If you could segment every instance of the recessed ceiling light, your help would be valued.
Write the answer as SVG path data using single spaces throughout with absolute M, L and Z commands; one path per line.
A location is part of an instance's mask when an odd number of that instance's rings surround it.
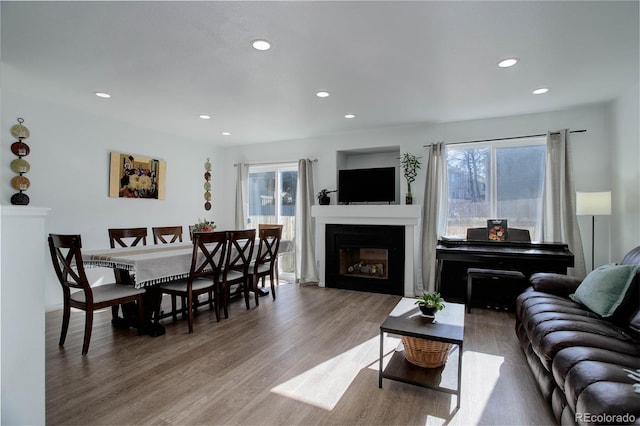
M 532 93 L 538 95 L 538 94 L 542 94 L 547 93 L 549 89 L 547 88 L 539 88 L 534 90 L 533 89 Z
M 252 41 L 252 45 L 254 49 L 261 51 L 265 51 L 270 49 L 271 45 L 267 40 L 261 39 L 256 40 Z
M 346 114 L 345 113 L 344 118 L 349 119 L 353 119 L 357 116 L 354 114 Z
M 231 133 L 229 132 L 222 132 L 222 135 L 227 136 L 231 135 Z
M 325 91 L 320 91 L 316 93 L 316 95 L 317 97 L 324 98 L 329 96 L 329 92 Z
M 206 120 L 211 118 L 211 116 L 206 114 L 203 114 L 199 115 L 199 118 L 204 119 Z
M 498 66 L 502 68 L 506 68 L 511 67 L 517 64 L 519 60 L 518 58 L 508 58 L 501 60 L 498 64 Z
M 95 92 L 95 95 L 102 98 L 110 98 L 111 96 L 111 95 L 105 92 Z

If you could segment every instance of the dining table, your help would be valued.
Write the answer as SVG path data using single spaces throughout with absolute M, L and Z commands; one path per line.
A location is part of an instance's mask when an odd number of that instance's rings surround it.
M 117 283 L 146 289 L 144 302 L 145 306 L 145 323 L 143 327 L 146 334 L 157 336 L 164 334 L 165 330 L 158 320 L 152 321 L 153 314 L 162 302 L 162 294 L 159 288 L 159 284 L 188 278 L 190 270 L 193 251 L 193 242 L 186 242 L 147 246 L 142 246 L 111 248 L 88 250 L 83 251 L 82 258 L 84 265 L 88 267 L 103 267 L 113 269 Z M 137 326 L 135 318 L 135 308 L 131 309 L 123 306 L 124 318 L 114 317 L 113 324 L 121 327 Z M 293 251 L 293 241 L 281 239 L 278 255 Z M 260 240 L 256 239 L 252 257 L 256 257 Z M 262 296 L 268 292 L 261 290 Z M 128 315 L 127 310 L 133 311 Z

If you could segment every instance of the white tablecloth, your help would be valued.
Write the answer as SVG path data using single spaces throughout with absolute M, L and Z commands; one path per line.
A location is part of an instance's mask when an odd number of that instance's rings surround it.
M 139 288 L 188 277 L 191 264 L 191 258 L 193 251 L 193 243 L 179 243 L 150 246 L 143 246 L 83 251 L 83 262 L 86 266 L 95 267 L 104 267 L 127 270 L 135 274 L 135 287 Z M 289 240 L 281 240 L 278 253 L 282 254 L 293 250 L 293 243 Z M 253 255 L 257 255 L 259 240 L 256 240 Z

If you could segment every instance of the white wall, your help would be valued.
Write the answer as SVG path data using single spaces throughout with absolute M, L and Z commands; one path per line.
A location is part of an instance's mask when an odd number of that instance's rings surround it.
M 546 113 L 442 124 L 391 127 L 298 140 L 215 149 L 203 141 L 190 140 L 188 135 L 178 136 L 154 132 L 126 123 L 114 122 L 34 98 L 29 98 L 4 89 L 2 93 L 2 135 L 7 135 L 17 117 L 23 117 L 32 135 L 26 142 L 31 146 L 29 178 L 32 184 L 27 192 L 33 205 L 53 208 L 47 222 L 47 232 L 81 233 L 85 248 L 100 248 L 108 245 L 107 228 L 123 226 L 157 226 L 175 224 L 186 226 L 205 216 L 216 221 L 221 229 L 234 227 L 235 183 L 235 163 L 241 161 L 245 163 L 293 161 L 304 157 L 318 160 L 315 176 L 315 189 L 336 187 L 336 151 L 377 147 L 400 146 L 400 152 L 425 153 L 424 145 L 436 141 L 457 141 L 538 133 L 564 128 L 587 129 L 586 133 L 573 135 L 573 157 L 577 191 L 614 190 L 615 203 L 613 221 L 624 225 L 614 225 L 612 243 L 616 247 L 614 257 L 609 247 L 609 217 L 597 218 L 598 240 L 605 242 L 596 246 L 596 265 L 618 258 L 629 248 L 638 244 L 638 124 L 637 87 L 630 90 L 614 104 L 597 104 Z M 116 199 L 107 197 L 109 157 L 111 151 L 132 153 L 167 160 L 167 200 L 142 200 Z M 4 136 L 2 140 L 1 203 L 8 204 L 13 191 L 8 183 L 15 174 L 9 169 L 11 137 Z M 203 164 L 209 156 L 213 164 L 213 209 L 207 213 L 204 209 Z M 48 267 L 45 302 L 48 310 L 57 309 L 61 302 L 61 295 L 52 270 Z M 579 220 L 585 243 L 585 257 L 590 255 L 590 219 L 585 217 Z M 422 204 L 424 186 L 424 171 L 413 184 L 414 203 Z M 111 280 L 111 271 L 96 270 L 93 279 L 105 274 Z M 617 146 L 622 150 L 613 158 L 610 151 Z M 406 183 L 401 179 L 401 200 L 406 190 Z M 612 174 L 615 184 L 612 189 Z
M 5 88 L 2 92 L 2 162 L 0 183 L 2 204 L 10 204 L 10 197 L 15 192 L 9 183 L 14 174 L 8 165 L 15 158 L 10 151 L 11 140 L 9 129 L 21 116 L 32 134 L 25 142 L 31 147 L 30 155 L 24 158 L 32 165 L 27 175 L 32 185 L 26 192 L 30 198 L 30 205 L 52 208 L 47 220 L 47 233 L 77 233 L 82 235 L 83 247 L 87 249 L 109 247 L 107 228 L 142 226 L 150 227 L 155 226 L 182 225 L 188 240 L 188 225 L 206 217 L 217 221 L 217 214 L 222 208 L 217 201 L 220 193 L 228 183 L 220 172 L 220 163 L 225 163 L 218 152 L 205 142 L 190 140 L 189 135 L 178 136 L 153 132 L 130 124 L 110 121 L 59 105 L 11 92 Z M 110 151 L 130 153 L 167 161 L 166 200 L 122 199 L 108 197 Z M 47 310 L 61 308 L 62 295 L 49 260 L 47 264 L 45 302 Z M 213 209 L 207 213 L 204 209 L 204 164 L 208 156 L 212 159 Z M 90 275 L 95 280 L 104 275 L 105 279 L 113 280 L 113 271 L 94 269 Z M 3 258 L 11 256 L 11 252 L 3 251 Z
M 617 98 L 612 107 L 611 143 L 612 207 L 611 225 L 613 238 L 612 245 L 612 261 L 619 261 L 626 252 L 640 244 L 640 133 L 639 124 L 640 86 L 637 84 Z
M 554 112 L 441 124 L 403 126 L 370 130 L 308 139 L 235 147 L 226 149 L 227 164 L 223 165 L 227 174 L 231 173 L 232 163 L 239 161 L 246 163 L 276 161 L 294 161 L 301 157 L 318 159 L 315 184 L 315 190 L 336 187 L 336 151 L 400 145 L 400 151 L 424 156 L 425 150 L 424 145 L 439 141 L 450 142 L 535 134 L 567 128 L 574 130 L 586 129 L 587 133 L 572 134 L 574 172 L 577 191 L 592 191 L 607 190 L 611 188 L 610 153 L 610 103 L 583 106 Z M 596 246 L 596 264 L 606 263 L 610 257 L 608 218 L 604 217 L 607 223 L 598 229 L 598 237 L 604 242 Z M 591 218 L 579 217 L 579 223 L 585 245 L 585 256 L 590 257 Z M 423 204 L 425 174 L 423 169 L 412 186 L 415 204 Z M 404 199 L 407 184 L 402 178 L 400 199 Z M 225 193 L 225 204 L 233 202 L 233 193 Z

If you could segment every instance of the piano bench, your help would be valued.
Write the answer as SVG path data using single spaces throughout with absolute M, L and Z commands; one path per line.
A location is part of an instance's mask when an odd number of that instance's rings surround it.
M 471 314 L 471 299 L 472 295 L 473 279 L 511 279 L 513 280 L 518 279 L 526 279 L 525 275 L 521 272 L 517 271 L 489 269 L 475 268 L 467 268 L 467 285 L 466 312 Z

